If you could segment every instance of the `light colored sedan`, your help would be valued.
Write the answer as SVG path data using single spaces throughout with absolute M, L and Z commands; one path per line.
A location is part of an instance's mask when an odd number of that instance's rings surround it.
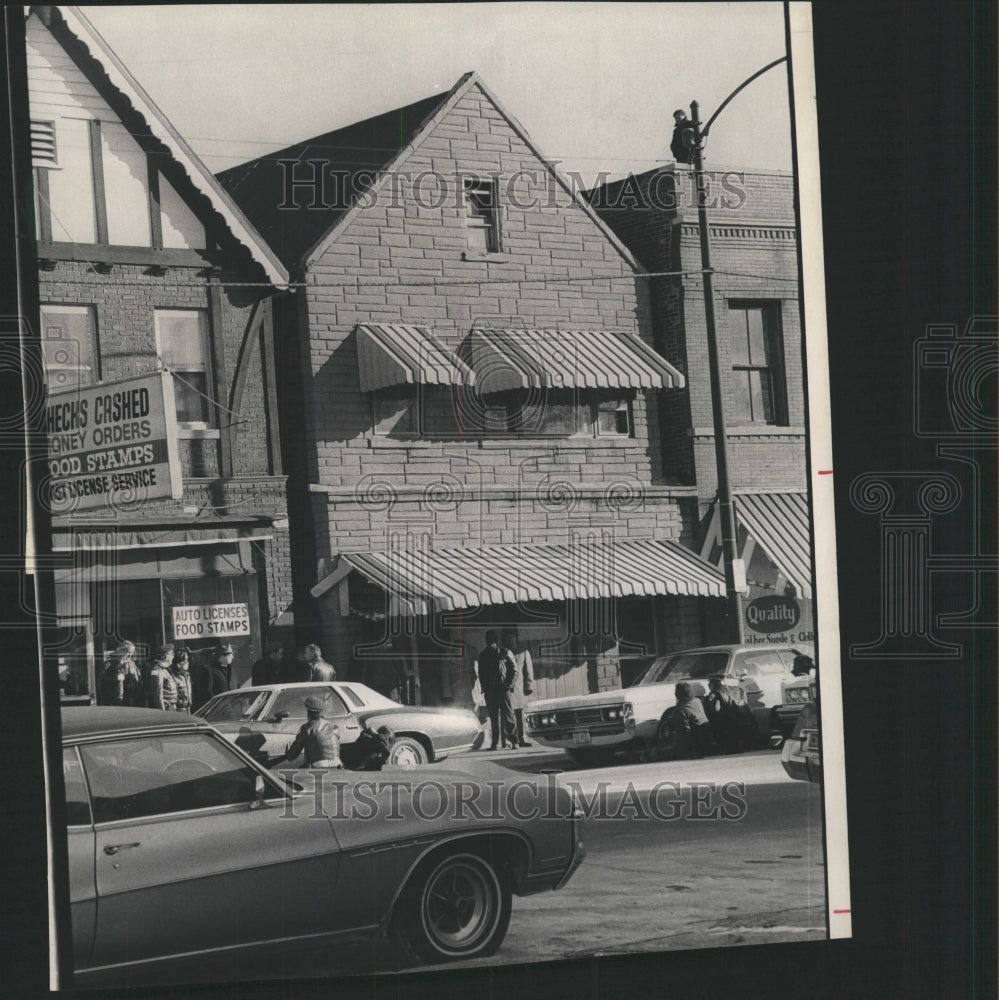
M 312 695 L 324 701 L 324 716 L 339 727 L 341 739 L 341 757 L 346 768 L 358 764 L 359 750 L 354 746 L 365 726 L 375 731 L 384 724 L 395 734 L 388 764 L 416 766 L 477 748 L 482 743 L 483 733 L 477 717 L 470 710 L 448 707 L 400 705 L 363 684 L 351 682 L 315 682 L 253 686 L 247 686 L 215 696 L 194 714 L 208 721 L 227 738 L 266 766 L 284 761 L 285 750 L 307 719 L 305 699 Z
M 378 941 L 390 946 L 406 964 L 486 957 L 499 949 L 510 921 L 512 898 L 562 887 L 584 855 L 570 794 L 553 782 L 482 783 L 470 775 L 434 767 L 369 775 L 338 770 L 273 772 L 264 769 L 201 719 L 173 712 L 113 707 L 74 707 L 63 710 L 63 767 L 74 985 L 135 985 L 245 977 L 253 962 L 263 963 L 264 976 L 295 974 L 298 949 Z

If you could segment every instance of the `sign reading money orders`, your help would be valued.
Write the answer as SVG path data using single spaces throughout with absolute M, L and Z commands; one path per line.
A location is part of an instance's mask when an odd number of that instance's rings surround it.
M 172 377 L 165 371 L 146 375 L 82 386 L 50 394 L 46 407 L 46 426 L 48 442 L 49 500 L 52 511 L 114 508 L 152 500 L 182 497 L 183 484 L 178 450 Z

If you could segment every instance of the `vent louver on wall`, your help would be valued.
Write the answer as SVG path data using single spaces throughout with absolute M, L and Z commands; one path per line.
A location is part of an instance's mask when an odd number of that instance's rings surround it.
M 58 165 L 55 130 L 55 123 L 51 121 L 32 120 L 30 125 L 32 162 L 35 167 L 53 167 Z

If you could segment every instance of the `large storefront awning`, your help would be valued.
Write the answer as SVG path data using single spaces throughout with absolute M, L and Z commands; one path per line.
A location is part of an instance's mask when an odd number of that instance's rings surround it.
M 429 548 L 341 554 L 336 569 L 311 591 L 317 598 L 337 584 L 344 584 L 354 570 L 389 594 L 389 614 L 405 616 L 521 601 L 555 601 L 634 596 L 674 595 L 724 597 L 723 575 L 696 554 L 674 542 L 653 540 L 625 540 L 616 542 L 583 542 L 565 545 L 506 545 L 489 547 L 434 550 Z M 341 601 L 341 613 L 349 613 L 348 603 Z
M 807 496 L 803 493 L 772 493 L 768 494 L 740 494 L 735 497 L 735 511 L 737 523 L 741 524 L 752 540 L 761 547 L 786 581 L 794 586 L 799 597 L 812 599 L 812 563 Z M 716 505 L 701 554 L 707 558 L 716 536 L 720 538 L 719 512 Z
M 357 352 L 361 391 L 370 391 L 400 384 L 457 385 L 472 385 L 476 379 L 472 371 L 454 352 L 447 349 L 428 329 L 419 326 L 390 324 L 362 324 L 357 326 Z
M 470 335 L 471 362 L 483 391 L 525 388 L 654 389 L 683 388 L 684 376 L 634 334 L 609 331 L 574 331 L 547 329 L 473 329 Z

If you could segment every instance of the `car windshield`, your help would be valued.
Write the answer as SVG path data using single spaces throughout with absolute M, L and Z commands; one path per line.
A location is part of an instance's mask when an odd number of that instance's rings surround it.
M 675 682 L 693 679 L 704 679 L 716 674 L 724 674 L 728 663 L 729 653 L 724 650 L 680 653 L 659 658 L 652 663 L 636 682 L 637 685 Z
M 212 723 L 236 722 L 250 718 L 262 705 L 268 694 L 266 691 L 251 689 L 239 689 L 241 690 L 220 695 L 198 710 L 197 715 Z

